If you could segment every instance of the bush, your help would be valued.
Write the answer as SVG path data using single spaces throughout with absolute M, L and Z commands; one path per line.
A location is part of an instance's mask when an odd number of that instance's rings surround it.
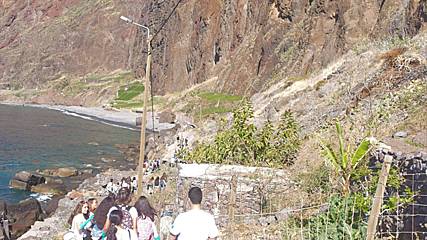
M 359 240 L 366 239 L 367 221 L 367 214 L 370 204 L 364 197 L 358 194 L 353 194 L 346 197 L 336 196 L 331 197 L 328 203 L 328 210 L 308 220 L 307 224 L 305 224 L 305 229 L 309 225 L 308 231 L 309 239 L 320 239 L 324 240 L 329 239 L 333 240 L 340 239 L 355 239 L 353 240 L 361 239 Z
M 250 166 L 260 166 L 277 167 L 293 163 L 300 146 L 299 131 L 299 127 L 292 115 L 292 113 L 288 111 L 283 114 L 279 123 L 276 127 L 268 121 L 263 128 L 258 130 L 252 122 L 253 116 L 253 110 L 251 106 L 248 102 L 244 102 L 240 108 L 235 110 L 233 114 L 233 120 L 230 128 L 218 132 L 213 143 L 209 144 L 200 144 L 191 152 L 183 150 L 179 153 L 180 157 L 189 162 L 226 164 L 238 164 Z

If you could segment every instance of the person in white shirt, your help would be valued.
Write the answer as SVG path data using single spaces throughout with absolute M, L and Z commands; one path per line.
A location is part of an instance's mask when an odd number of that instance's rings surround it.
M 110 193 L 114 193 L 114 186 L 113 179 L 110 179 L 110 182 L 107 183 L 106 190 Z
M 188 194 L 191 204 L 191 210 L 184 213 L 179 214 L 175 220 L 169 233 L 172 235 L 172 240 L 178 239 L 179 240 L 200 240 L 215 239 L 219 234 L 213 215 L 205 211 L 201 210 L 202 192 L 199 187 L 193 187 L 189 190 Z
M 130 190 L 130 185 L 129 184 L 124 177 L 123 179 L 122 177 L 121 188 L 129 188 Z
M 133 177 L 131 184 L 131 193 L 133 193 L 137 191 L 137 184 L 138 186 L 137 181 L 136 177 Z
M 89 212 L 89 206 L 87 202 L 85 201 L 80 201 L 75 208 L 72 215 L 71 215 L 69 220 L 68 221 L 69 224 L 71 224 L 71 231 L 73 234 L 75 239 L 80 240 L 81 240 L 89 236 L 88 233 L 87 228 L 89 228 L 91 224 L 85 224 L 90 217 L 91 217 L 92 213 Z

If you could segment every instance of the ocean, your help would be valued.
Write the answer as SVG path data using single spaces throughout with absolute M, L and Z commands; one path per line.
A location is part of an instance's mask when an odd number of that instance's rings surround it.
M 0 199 L 13 203 L 29 197 L 31 193 L 27 191 L 17 190 L 9 188 L 8 183 L 16 172 L 24 170 L 32 171 L 39 169 L 73 166 L 79 169 L 105 167 L 106 163 L 101 160 L 104 156 L 112 157 L 119 162 L 124 160 L 115 145 L 133 143 L 137 142 L 139 138 L 139 131 L 119 127 L 106 124 L 73 114 L 65 114 L 61 112 L 38 107 L 4 105 L 0 104 Z

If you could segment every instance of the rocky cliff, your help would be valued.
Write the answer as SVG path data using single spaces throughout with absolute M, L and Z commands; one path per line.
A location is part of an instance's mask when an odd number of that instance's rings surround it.
M 120 11 L 125 11 L 129 7 L 125 4 L 113 3 L 109 1 L 86 1 L 72 0 L 60 1 L 56 0 L 50 1 L 29 1 L 20 0 L 16 1 L 1 1 L 0 6 L 0 68 L 0 82 L 9 83 L 13 89 L 28 88 L 41 88 L 44 83 L 59 79 L 62 75 L 81 76 L 89 73 L 106 72 L 126 68 L 128 59 L 127 36 L 131 34 L 131 28 L 122 27 L 116 22 Z
M 146 53 L 145 33 L 131 26 L 127 26 L 119 20 L 119 15 L 127 15 L 149 26 L 156 35 L 153 41 L 153 83 L 155 91 L 160 94 L 181 90 L 208 79 L 219 78 L 215 83 L 217 90 L 249 95 L 260 91 L 285 78 L 300 79 L 334 61 L 349 50 L 374 40 L 411 37 L 425 28 L 427 4 L 425 0 L 383 0 L 379 1 L 345 0 L 335 1 L 313 0 L 300 1 L 290 0 L 270 0 L 266 1 L 244 0 L 179 0 L 175 1 L 153 0 L 136 0 L 132 1 L 106 0 L 84 1 L 80 0 L 18 1 L 5 0 L 0 2 L 0 84 L 15 89 L 46 89 L 53 82 L 60 87 L 70 78 L 77 78 L 95 74 L 106 74 L 122 69 L 131 69 L 137 76 L 143 76 L 144 72 Z
M 396 1 L 390 0 L 376 1 L 348 0 L 333 1 L 313 0 L 304 1 L 282 0 L 257 1 L 253 0 L 199 0 L 173 1 L 153 0 L 143 2 L 141 21 L 157 31 L 162 25 L 165 19 L 165 14 L 170 12 L 178 1 L 178 8 L 153 41 L 154 51 L 154 88 L 160 92 L 168 92 L 183 89 L 211 78 L 218 77 L 217 90 L 242 94 L 250 94 L 261 91 L 265 86 L 276 82 L 286 77 L 301 78 L 312 72 L 322 68 L 333 62 L 349 50 L 370 41 L 388 38 L 402 38 L 414 36 L 423 28 L 427 19 L 426 10 L 426 1 L 413 0 L 407 1 Z M 142 53 L 133 59 L 133 68 L 140 72 L 145 59 Z M 137 52 L 144 53 L 145 45 L 136 44 Z

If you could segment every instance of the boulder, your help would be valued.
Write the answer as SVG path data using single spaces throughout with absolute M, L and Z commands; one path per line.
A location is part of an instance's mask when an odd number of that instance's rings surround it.
M 32 174 L 29 172 L 25 171 L 21 171 L 16 173 L 14 178 L 17 180 L 24 182 L 28 182 Z
M 11 233 L 13 237 L 19 236 L 28 231 L 32 224 L 36 221 L 43 220 L 44 216 L 40 204 L 37 200 L 33 199 L 29 199 L 21 201 L 17 204 L 7 206 L 8 214 L 8 219 L 12 221 L 11 228 Z
M 63 184 L 64 183 L 62 179 L 58 178 L 50 177 L 46 177 L 46 179 L 45 183 L 48 184 L 55 183 L 59 184 Z
M 400 132 L 396 132 L 393 136 L 395 138 L 406 138 L 408 135 L 408 133 L 404 131 L 398 131 Z
M 65 177 L 77 176 L 78 174 L 78 170 L 74 167 L 61 167 L 63 168 L 53 169 L 47 169 L 39 171 L 38 172 L 44 175 L 52 176 Z
M 170 110 L 166 110 L 162 112 L 161 111 L 158 115 L 160 124 L 161 123 L 174 123 L 175 121 L 176 115 L 172 112 Z
M 34 192 L 43 194 L 62 195 L 67 193 L 66 188 L 64 184 L 56 183 L 57 182 L 53 182 L 51 183 L 41 184 L 34 186 L 31 187 L 31 191 Z
M 58 176 L 61 177 L 66 177 L 77 176 L 78 174 L 78 170 L 74 167 L 65 167 L 63 168 L 58 168 Z
M 45 182 L 45 178 L 42 176 L 30 173 L 30 172 L 25 171 L 21 171 L 21 172 L 16 173 L 14 179 L 24 182 L 28 183 L 31 187 L 32 186 Z
M 63 198 L 65 196 L 53 196 L 52 199 L 47 202 L 47 204 L 44 208 L 44 210 L 47 216 L 51 216 L 56 210 L 57 209 L 59 200 Z
M 29 178 L 28 184 L 32 186 L 40 184 L 45 183 L 46 179 L 42 176 L 38 175 L 33 175 L 35 174 L 31 175 L 30 180 Z
M 21 181 L 16 179 L 11 179 L 9 183 L 9 186 L 16 189 L 26 190 L 30 190 L 31 186 L 26 182 Z
M 84 196 L 84 194 L 82 192 L 74 190 L 73 190 L 67 194 L 67 197 L 71 198 L 69 199 L 74 199 L 83 198 Z

